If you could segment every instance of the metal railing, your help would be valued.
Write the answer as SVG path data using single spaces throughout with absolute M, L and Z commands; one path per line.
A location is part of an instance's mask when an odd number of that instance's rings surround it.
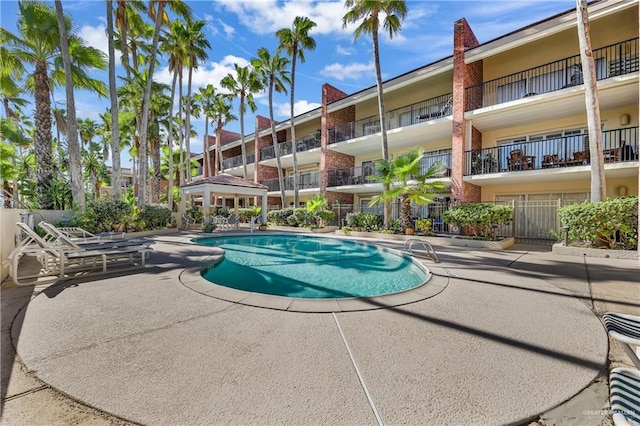
M 578 134 L 569 136 L 532 141 L 515 143 L 465 152 L 465 175 L 479 175 L 503 172 L 581 166 L 590 163 L 588 134 Z M 603 140 L 603 154 L 605 163 L 614 163 L 638 160 L 638 127 L 629 127 L 602 132 Z M 625 147 L 621 149 L 622 141 L 625 141 Z
M 320 184 L 320 172 L 313 172 L 311 173 L 299 173 L 298 183 L 299 189 L 308 189 L 319 188 Z M 260 183 L 267 186 L 269 192 L 276 191 L 280 191 L 279 178 L 273 179 L 261 180 Z M 294 183 L 293 176 L 288 176 L 284 178 L 285 190 L 294 190 Z
M 320 136 L 317 132 L 316 134 L 308 135 L 297 139 L 296 148 L 296 152 L 304 152 L 315 148 L 319 148 L 321 144 Z M 269 146 L 267 147 L 261 148 L 260 152 L 262 161 L 274 158 L 276 157 L 275 152 L 275 146 Z M 278 144 L 281 156 L 292 154 L 292 141 L 287 141 Z
M 442 118 L 452 114 L 452 93 L 442 95 L 385 112 L 387 126 L 387 130 L 413 125 L 418 123 Z M 380 123 L 379 116 L 375 115 L 359 120 L 334 127 L 328 130 L 328 144 L 336 143 L 347 140 L 380 132 Z
M 229 169 L 237 167 L 241 167 L 243 164 L 242 159 L 242 155 L 232 157 L 223 160 L 223 169 Z M 255 153 L 247 153 L 247 164 L 253 164 L 255 161 Z
M 582 64 L 579 54 L 525 70 L 466 88 L 466 100 L 465 111 L 494 105 L 540 94 L 551 92 L 569 87 L 583 84 Z M 593 50 L 597 80 L 601 80 L 638 71 L 639 67 L 639 60 L 638 37 L 608 46 Z

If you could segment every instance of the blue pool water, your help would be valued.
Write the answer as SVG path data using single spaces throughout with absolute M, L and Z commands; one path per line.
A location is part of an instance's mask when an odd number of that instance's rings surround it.
M 372 245 L 330 238 L 283 235 L 264 235 L 260 236 L 237 236 L 204 238 L 193 240 L 198 244 L 223 248 L 226 254 L 221 261 L 203 270 L 202 275 L 207 281 L 236 289 L 273 295 L 306 298 L 336 298 L 373 296 L 399 292 L 419 286 L 427 280 L 427 272 L 408 258 Z

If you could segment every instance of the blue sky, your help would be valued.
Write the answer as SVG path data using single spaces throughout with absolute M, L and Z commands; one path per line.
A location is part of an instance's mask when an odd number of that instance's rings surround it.
M 311 33 L 317 44 L 316 50 L 306 52 L 306 63 L 298 63 L 296 79 L 296 113 L 302 113 L 320 106 L 322 83 L 328 83 L 348 93 L 353 93 L 375 85 L 375 78 L 371 40 L 366 34 L 354 45 L 352 27 L 342 29 L 342 17 L 346 11 L 342 1 L 276 0 L 231 0 L 209 1 L 187 1 L 197 18 L 207 21 L 205 31 L 211 45 L 208 58 L 194 74 L 194 91 L 210 83 L 219 88 L 219 80 L 233 70 L 233 64 L 246 65 L 261 46 L 273 50 L 277 47 L 276 30 L 285 27 L 290 27 L 295 16 L 307 16 L 318 24 Z M 465 17 L 481 43 L 550 16 L 575 7 L 575 0 L 535 1 L 531 0 L 485 1 L 409 1 L 407 2 L 408 14 L 400 34 L 392 39 L 382 35 L 380 50 L 383 79 L 388 79 L 452 54 L 453 23 L 458 19 Z M 91 46 L 107 51 L 106 28 L 106 6 L 104 1 L 62 1 L 65 12 L 72 16 L 77 33 Z M 98 120 L 98 115 L 107 109 L 108 99 L 97 99 L 95 95 L 78 92 L 76 98 L 78 117 Z M 15 1 L 0 0 L 1 26 L 15 32 L 19 4 Z M 281 121 L 289 118 L 289 95 L 275 95 L 274 100 L 274 119 Z M 191 119 L 199 135 L 191 140 L 192 152 L 202 152 L 203 119 Z M 256 95 L 259 115 L 269 116 L 267 93 Z M 170 84 L 171 77 L 164 62 L 157 68 L 155 80 Z M 245 120 L 245 132 L 253 132 L 254 115 L 246 115 Z M 56 100 L 64 100 L 64 88 L 58 88 L 53 95 Z M 227 129 L 239 132 L 239 122 L 228 124 Z M 107 81 L 107 71 L 94 74 Z M 123 163 L 128 164 L 127 154 L 123 154 Z M 118 67 L 116 72 L 123 73 L 122 67 Z

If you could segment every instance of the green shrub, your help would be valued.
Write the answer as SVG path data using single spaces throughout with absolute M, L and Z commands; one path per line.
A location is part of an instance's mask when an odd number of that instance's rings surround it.
M 351 227 L 358 228 L 373 230 L 378 230 L 382 227 L 383 221 L 383 216 L 370 213 L 357 212 L 359 213 L 347 213 L 346 218 L 347 225 Z
M 248 207 L 250 208 L 245 208 L 239 209 L 239 213 L 240 219 L 243 222 L 250 222 L 251 218 L 254 217 L 260 217 L 262 211 L 261 207 Z
M 512 209 L 510 206 L 488 203 L 471 203 L 453 207 L 447 211 L 443 212 L 442 217 L 444 222 L 454 225 L 462 229 L 467 229 L 474 237 L 481 238 L 497 239 L 497 235 L 504 225 L 511 221 L 512 213 Z
M 431 230 L 431 219 L 419 219 L 417 220 L 416 221 L 416 229 L 418 232 L 427 233 Z
M 267 216 L 269 222 L 273 222 L 277 225 L 288 225 L 288 217 L 292 215 L 294 208 L 288 207 L 280 210 L 273 210 L 269 211 Z
M 85 217 L 87 230 L 91 232 L 106 232 L 111 231 L 113 225 L 124 224 L 130 221 L 133 216 L 133 210 L 131 206 L 125 202 L 120 200 L 115 200 L 109 196 L 95 200 L 89 201 Z
M 587 202 L 563 207 L 558 210 L 558 214 L 563 225 L 569 225 L 569 238 L 570 242 L 586 243 L 594 247 L 604 247 L 612 249 L 636 250 L 638 245 L 638 196 L 633 197 L 624 197 L 612 199 L 598 203 L 591 203 Z
M 162 229 L 167 227 L 172 222 L 172 217 L 170 209 L 166 206 L 149 204 L 142 207 L 137 219 L 144 221 L 144 229 Z
M 300 227 L 307 227 L 313 225 L 313 216 L 304 208 L 293 208 L 291 213 L 287 218 L 287 223 L 289 226 Z

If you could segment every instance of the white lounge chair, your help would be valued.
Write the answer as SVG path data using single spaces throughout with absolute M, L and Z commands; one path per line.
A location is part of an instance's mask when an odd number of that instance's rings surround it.
M 97 249 L 116 248 L 130 246 L 149 246 L 155 243 L 152 240 L 135 238 L 128 239 L 122 238 L 102 238 L 99 236 L 90 237 L 91 234 L 81 228 L 75 228 L 86 233 L 87 238 L 81 239 L 74 239 L 69 237 L 67 233 L 47 222 L 41 221 L 38 225 L 46 234 L 43 239 L 46 241 L 58 246 L 69 247 L 77 250 L 84 249 Z
M 617 426 L 628 426 L 640 424 L 640 370 L 629 368 L 614 368 L 610 373 L 609 383 L 610 403 L 610 407 L 614 424 Z
M 640 368 L 640 359 L 635 351 L 640 345 L 640 316 L 629 315 L 611 312 L 608 312 L 603 315 L 603 321 L 609 335 L 621 343 L 626 353 L 637 368 Z
M 111 246 L 98 249 L 94 248 L 78 248 L 65 244 L 62 239 L 53 243 L 42 238 L 24 223 L 16 223 L 18 227 L 26 237 L 9 256 L 12 280 L 18 286 L 53 283 L 58 280 L 73 278 L 90 274 L 96 274 L 112 272 L 114 268 L 121 270 L 132 268 L 145 267 L 148 254 L 152 249 L 147 245 L 137 245 L 121 247 Z M 40 268 L 35 274 L 33 270 L 22 271 L 30 267 L 21 268 L 21 261 L 26 257 L 33 257 L 40 263 Z

